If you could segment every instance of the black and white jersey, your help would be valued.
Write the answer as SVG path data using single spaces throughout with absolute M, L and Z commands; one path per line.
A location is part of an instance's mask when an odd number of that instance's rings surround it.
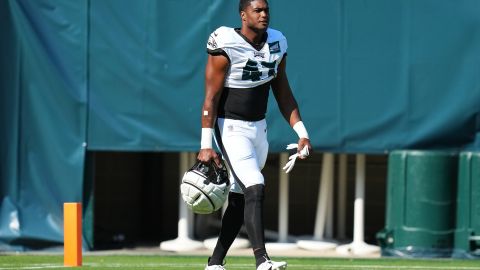
M 286 39 L 281 32 L 270 28 L 267 29 L 267 39 L 263 47 L 258 50 L 253 47 L 240 33 L 233 28 L 225 27 L 220 27 L 213 32 L 210 36 L 207 45 L 207 49 L 209 53 L 214 53 L 221 49 L 226 55 L 230 62 L 230 69 L 226 77 L 225 83 L 225 87 L 238 88 L 252 88 L 265 83 L 271 80 L 275 77 L 278 65 L 287 49 L 287 43 Z
M 275 78 L 278 66 L 287 51 L 287 40 L 280 31 L 268 28 L 266 32 L 266 39 L 264 43 L 257 47 L 249 42 L 237 29 L 226 27 L 220 27 L 213 32 L 210 36 L 207 43 L 207 52 L 213 55 L 221 54 L 227 57 L 230 63 L 229 69 L 226 76 L 218 111 L 218 117 L 242 120 L 253 121 L 257 121 L 265 118 L 266 109 L 268 101 L 268 97 L 270 86 L 270 81 Z

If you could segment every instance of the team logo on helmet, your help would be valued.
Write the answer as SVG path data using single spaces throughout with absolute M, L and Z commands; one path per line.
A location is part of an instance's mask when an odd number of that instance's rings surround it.
M 187 205 L 194 213 L 203 214 L 209 214 L 215 212 L 223 206 L 227 198 L 230 184 L 228 178 L 228 172 L 223 160 L 220 168 L 213 161 L 208 164 L 205 164 L 197 160 L 193 167 L 184 174 L 180 188 L 181 188 L 181 192 L 182 198 Z

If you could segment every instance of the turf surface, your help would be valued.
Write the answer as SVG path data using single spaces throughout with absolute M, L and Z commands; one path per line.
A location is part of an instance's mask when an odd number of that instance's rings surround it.
M 439 270 L 467 270 L 480 269 L 480 260 L 463 260 L 441 259 L 432 260 L 392 259 L 387 258 L 377 259 L 357 259 L 335 258 L 274 258 L 278 260 L 286 260 L 289 264 L 288 269 L 328 269 L 339 270 L 346 269 L 350 270 L 355 269 L 366 269 L 378 270 L 383 269 L 428 270 L 432 269 Z M 155 269 L 192 270 L 196 269 L 203 270 L 206 261 L 206 257 L 194 256 L 146 256 L 124 255 L 107 256 L 95 255 L 88 255 L 83 257 L 83 266 L 75 269 L 94 269 L 98 270 L 109 269 Z M 68 269 L 63 267 L 63 257 L 54 255 L 0 255 L 0 270 L 35 269 L 57 269 L 61 268 Z M 231 270 L 250 269 L 254 270 L 254 263 L 252 257 L 229 257 L 226 265 L 226 269 Z

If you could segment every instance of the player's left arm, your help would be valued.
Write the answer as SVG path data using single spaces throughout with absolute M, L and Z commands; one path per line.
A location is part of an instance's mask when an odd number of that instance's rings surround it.
M 308 134 L 302 120 L 298 106 L 295 97 L 294 97 L 289 84 L 286 72 L 286 56 L 284 56 L 282 60 L 277 69 L 277 76 L 272 81 L 272 90 L 280 110 L 283 116 L 293 129 L 295 130 L 299 137 L 298 146 L 298 152 L 305 147 L 308 147 L 309 152 L 312 153 L 312 146 L 311 146 Z

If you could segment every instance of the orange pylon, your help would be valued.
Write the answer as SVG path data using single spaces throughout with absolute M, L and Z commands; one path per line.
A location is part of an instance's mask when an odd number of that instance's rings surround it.
M 82 203 L 64 203 L 64 266 L 82 266 Z

